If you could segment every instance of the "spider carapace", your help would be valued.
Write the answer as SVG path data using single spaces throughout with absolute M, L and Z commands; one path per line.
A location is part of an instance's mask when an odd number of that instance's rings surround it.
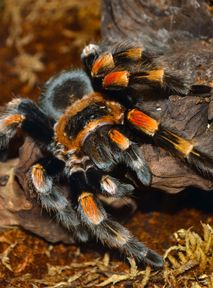
M 126 256 L 132 256 L 139 262 L 144 262 L 158 268 L 164 265 L 162 257 L 134 238 L 128 230 L 108 216 L 98 195 L 121 198 L 133 194 L 134 187 L 127 178 L 117 179 L 113 171 L 121 164 L 123 169 L 133 171 L 141 185 L 149 186 L 151 182 L 151 173 L 136 139 L 136 134 L 153 138 L 153 141 L 185 161 L 203 175 L 212 179 L 213 175 L 213 160 L 211 156 L 205 154 L 198 150 L 192 141 L 183 138 L 181 134 L 165 128 L 159 120 L 151 117 L 135 106 L 135 100 L 145 87 L 159 91 L 163 91 L 166 96 L 173 92 L 179 95 L 187 95 L 191 87 L 190 79 L 185 78 L 179 73 L 171 72 L 151 54 L 136 46 L 120 44 L 110 49 L 104 49 L 99 46 L 90 44 L 83 50 L 82 57 L 86 72 L 79 70 L 71 70 L 63 71 L 47 81 L 42 93 L 39 106 L 27 99 L 17 98 L 8 103 L 6 110 L 0 119 L 0 149 L 4 151 L 19 126 L 36 141 L 47 156 L 37 161 L 29 170 L 28 175 L 29 189 L 35 193 L 43 208 L 55 214 L 58 221 L 73 234 L 77 240 L 85 242 L 94 237 L 105 245 L 117 249 Z M 61 192 L 59 182 L 60 177 L 66 178 L 70 186 L 71 191 L 69 196 L 65 197 Z M 121 171 L 124 176 L 126 171 Z

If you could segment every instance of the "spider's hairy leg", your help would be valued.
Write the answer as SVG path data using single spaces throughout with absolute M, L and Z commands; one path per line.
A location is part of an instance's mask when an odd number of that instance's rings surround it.
M 82 55 L 82 59 L 87 69 L 89 69 L 92 77 L 99 77 L 103 76 L 108 72 L 118 66 L 122 67 L 129 64 L 137 63 L 144 64 L 152 61 L 153 58 L 151 53 L 147 53 L 142 46 L 133 45 L 129 43 L 120 43 L 112 47 L 103 47 L 95 45 L 89 45 L 84 48 Z M 90 66 L 87 65 L 87 59 L 90 59 Z M 95 46 L 95 54 L 94 52 L 94 48 Z
M 193 167 L 200 173 L 204 176 L 210 179 L 213 179 L 213 157 L 204 153 L 197 147 L 196 148 L 196 144 L 197 143 L 192 140 L 187 140 L 171 131 L 170 131 L 166 129 L 161 129 L 156 135 L 156 141 L 163 147 L 164 147 L 169 150 L 173 153 L 183 158 Z
M 136 174 L 138 179 L 146 186 L 150 185 L 151 181 L 151 174 L 149 170 L 143 155 L 142 152 L 137 144 L 131 142 L 127 136 L 122 132 L 119 129 L 119 127 L 115 127 L 110 130 L 108 134 L 110 139 L 113 143 L 114 144 L 118 146 L 121 151 L 124 151 L 121 155 L 121 161 L 125 163 L 126 166 L 131 168 Z
M 82 222 L 91 232 L 96 238 L 104 244 L 110 247 L 118 249 L 121 253 L 127 256 L 131 256 L 135 258 L 138 262 L 144 262 L 152 265 L 155 267 L 163 267 L 163 260 L 161 256 L 147 247 L 142 243 L 137 240 L 132 236 L 128 230 L 118 223 L 114 221 L 109 219 L 101 203 L 95 196 L 91 191 L 86 182 L 83 182 L 83 177 L 82 173 L 76 173 L 71 176 L 71 185 L 73 185 L 77 188 L 78 192 L 76 201 L 77 203 L 77 212 L 80 217 Z
M 91 168 L 87 170 L 87 174 L 86 172 L 88 182 L 97 192 L 105 195 L 105 196 L 118 198 L 132 195 L 133 190 L 136 189 L 132 185 L 127 183 L 123 183 L 116 178 L 108 174 L 105 174 L 98 169 L 93 166 Z
M 140 110 L 138 109 L 133 109 L 127 112 L 127 120 L 136 128 L 147 135 L 153 137 L 154 141 L 171 152 L 173 154 L 183 159 L 193 167 L 200 173 L 206 177 L 212 179 L 213 175 L 213 158 L 204 154 L 204 153 L 199 150 L 193 142 L 193 140 L 188 140 L 180 136 L 174 132 L 167 129 L 163 127 L 160 122 L 154 119 Z
M 151 174 L 149 170 L 145 160 L 143 154 L 137 144 L 131 142 L 127 136 L 122 132 L 120 131 L 119 127 L 110 129 L 109 134 L 108 132 L 109 137 L 113 144 L 117 145 L 118 147 L 122 152 L 120 161 L 122 161 L 126 166 L 131 168 L 137 175 L 138 179 L 145 185 L 149 186 L 151 181 Z
M 65 228 L 72 231 L 74 235 L 74 237 L 83 242 L 88 241 L 89 236 L 86 230 L 82 226 L 75 212 L 67 198 L 63 195 L 62 190 L 55 182 L 56 175 L 62 172 L 64 166 L 63 162 L 53 157 L 49 157 L 47 158 L 42 158 L 33 165 L 30 169 L 28 173 L 29 185 L 30 189 L 36 193 L 36 196 L 40 202 L 43 209 L 45 209 L 47 212 L 55 214 L 56 220 L 62 224 Z
M 104 89 L 109 90 L 122 90 L 132 88 L 136 85 L 146 85 L 154 88 L 158 88 L 170 91 L 171 92 L 177 93 L 181 95 L 186 95 L 189 91 L 191 86 L 188 79 L 177 73 L 167 71 L 164 67 L 158 66 L 160 67 L 152 67 L 143 69 L 142 67 L 140 71 L 119 70 L 110 72 L 104 76 L 102 83 Z
M 121 126 L 104 125 L 106 126 L 101 127 L 94 133 L 88 136 L 83 146 L 84 151 L 90 158 L 99 169 L 105 172 L 109 172 L 114 170 L 118 166 L 116 165 L 124 164 L 125 168 L 130 168 L 136 175 L 140 182 L 147 186 L 150 185 L 151 179 L 151 174 L 141 151 L 137 144 L 131 142 L 125 134 L 120 130 Z
M 28 133 L 32 138 L 40 143 L 48 145 L 52 140 L 53 135 L 53 131 L 52 124 L 48 118 L 38 106 L 30 100 L 18 98 L 13 100 L 7 104 L 6 110 L 0 117 L 0 150 L 6 149 L 11 138 L 15 135 L 17 128 L 21 127 L 24 131 Z
M 106 49 L 100 48 L 99 56 L 93 57 L 93 64 L 89 66 L 85 65 L 88 71 L 90 69 L 90 74 L 94 83 L 102 81 L 103 88 L 107 90 L 123 90 L 134 87 L 136 85 L 147 85 L 151 87 L 162 88 L 185 96 L 189 91 L 191 87 L 191 82 L 188 75 L 182 71 L 175 71 L 166 65 L 166 56 L 159 55 L 152 51 L 148 51 L 141 46 L 134 44 L 124 43 L 120 43 L 112 47 L 104 48 Z M 87 57 L 91 59 L 92 51 L 91 56 L 88 52 L 83 59 L 85 64 Z

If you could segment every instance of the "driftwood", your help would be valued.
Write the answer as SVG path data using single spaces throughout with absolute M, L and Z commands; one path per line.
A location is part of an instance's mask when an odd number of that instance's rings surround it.
M 194 84 L 213 86 L 213 45 L 209 39 L 212 38 L 213 28 L 209 7 L 206 2 L 199 1 L 183 1 L 182 6 L 178 6 L 179 1 L 166 2 L 162 1 L 104 0 L 103 5 L 102 28 L 103 40 L 108 44 L 112 44 L 117 41 L 129 40 L 142 43 L 145 48 L 154 50 L 158 53 L 164 52 L 164 58 L 168 56 L 168 65 L 181 70 L 184 62 L 184 70 L 193 80 Z M 42 154 L 34 142 L 29 137 L 20 151 L 19 159 L 9 161 L 0 165 L 0 226 L 18 225 L 43 237 L 52 242 L 63 241 L 67 243 L 73 243 L 71 235 L 57 224 L 53 219 L 43 211 L 42 213 L 38 202 L 30 193 L 27 185 L 26 174 L 29 168 Z M 208 94 L 193 94 L 189 96 L 183 97 L 172 95 L 167 99 L 162 99 L 156 95 L 148 99 L 144 95 L 142 103 L 138 104 L 146 111 L 159 118 L 169 127 L 181 131 L 188 139 L 193 139 L 202 150 L 213 157 L 213 97 Z M 167 152 L 151 143 L 142 145 L 143 152 L 153 175 L 151 188 L 156 188 L 171 193 L 176 193 L 190 186 L 194 186 L 204 190 L 213 190 L 213 184 L 212 179 L 205 179 L 179 159 L 173 157 Z
M 119 0 L 105 0 L 103 3 L 103 18 L 102 32 L 104 42 L 108 45 L 114 45 L 112 43 L 125 41 L 142 44 L 144 48 L 160 54 L 159 58 L 166 63 L 167 67 L 180 71 L 184 76 L 189 78 L 193 85 L 201 85 L 213 87 L 213 46 L 212 42 L 213 32 L 213 24 L 211 10 L 206 1 L 202 1 L 190 0 L 181 2 L 177 1 L 145 1 L 129 0 L 125 1 Z M 193 90 L 190 96 L 180 97 L 176 95 L 171 95 L 168 100 L 157 95 L 149 96 L 143 96 L 142 102 L 138 104 L 142 109 L 158 119 L 168 127 L 182 132 L 185 137 L 194 141 L 202 151 L 213 157 L 213 126 L 212 122 L 213 116 L 213 96 L 206 97 L 198 93 L 193 95 Z M 144 145 L 142 148 L 148 161 L 154 176 L 151 186 L 172 193 L 176 193 L 190 186 L 194 186 L 207 190 L 212 190 L 212 182 L 205 179 L 199 176 L 180 161 L 174 158 L 163 150 L 157 149 L 151 145 Z

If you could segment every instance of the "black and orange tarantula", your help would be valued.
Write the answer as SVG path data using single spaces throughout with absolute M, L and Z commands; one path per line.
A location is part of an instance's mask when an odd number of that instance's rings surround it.
M 29 187 L 37 196 L 43 208 L 55 214 L 58 221 L 66 228 L 71 231 L 77 240 L 85 242 L 92 236 L 110 247 L 116 248 L 122 253 L 133 257 L 139 262 L 143 261 L 156 267 L 164 266 L 162 257 L 147 247 L 132 236 L 128 230 L 118 223 L 110 219 L 97 195 L 103 194 L 107 197 L 124 197 L 132 194 L 134 187 L 127 179 L 116 178 L 114 171 L 118 165 L 133 172 L 142 185 L 149 186 L 152 176 L 136 139 L 144 134 L 153 138 L 153 142 L 167 149 L 175 155 L 181 158 L 203 175 L 212 179 L 213 173 L 213 159 L 198 150 L 193 142 L 182 137 L 180 132 L 173 131 L 166 129 L 158 119 L 154 119 L 145 113 L 135 105 L 137 99 L 145 87 L 161 92 L 165 97 L 173 92 L 179 95 L 186 95 L 192 87 L 189 80 L 177 73 L 170 71 L 151 54 L 141 48 L 134 45 L 118 45 L 112 49 L 104 49 L 99 46 L 91 44 L 83 50 L 82 60 L 85 65 L 87 74 L 80 70 L 70 70 L 64 71 L 53 77 L 45 84 L 39 106 L 30 100 L 18 98 L 11 101 L 7 106 L 6 111 L 0 118 L 0 150 L 6 149 L 9 142 L 19 126 L 34 139 L 46 153 L 47 157 L 40 159 L 29 169 Z M 68 198 L 61 194 L 58 180 L 61 176 L 66 178 L 72 190 Z

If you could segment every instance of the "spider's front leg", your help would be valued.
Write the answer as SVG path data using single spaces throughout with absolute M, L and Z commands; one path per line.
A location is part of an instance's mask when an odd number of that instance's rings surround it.
M 88 182 L 93 188 L 94 189 L 100 193 L 108 197 L 118 198 L 122 197 L 131 196 L 134 189 L 135 189 L 134 186 L 128 183 L 124 183 L 119 180 L 111 175 L 109 174 L 103 174 L 99 169 L 95 168 L 87 170 L 87 176 Z
M 86 153 L 99 169 L 105 172 L 110 172 L 114 170 L 118 165 L 123 164 L 125 170 L 129 169 L 135 173 L 139 181 L 145 186 L 149 186 L 151 182 L 151 174 L 148 167 L 141 150 L 137 144 L 132 142 L 128 137 L 124 131 L 123 127 L 120 125 L 107 125 L 100 128 L 94 133 L 88 136 L 83 146 L 84 153 Z
M 47 212 L 55 215 L 57 221 L 63 225 L 67 229 L 72 231 L 74 237 L 78 240 L 82 242 L 88 241 L 89 235 L 85 228 L 81 224 L 80 219 L 78 219 L 77 215 L 68 199 L 63 193 L 63 189 L 58 185 L 57 181 L 59 177 L 63 172 L 64 167 L 64 163 L 56 158 L 52 157 L 47 157 L 45 158 L 40 158 L 37 162 L 33 164 L 28 173 L 29 185 L 29 189 L 35 193 L 37 198 L 41 204 L 42 208 L 46 210 Z
M 0 117 L 0 150 L 6 150 L 10 140 L 15 134 L 19 127 L 23 129 L 29 135 L 40 144 L 49 145 L 51 142 L 54 134 L 53 129 L 53 125 L 49 119 L 39 107 L 34 103 L 31 100 L 27 99 L 16 98 L 7 104 L 6 110 Z
M 125 255 L 134 257 L 139 263 L 144 262 L 151 265 L 155 267 L 163 267 L 163 261 L 162 257 L 147 247 L 132 236 L 128 230 L 118 223 L 110 219 L 107 215 L 100 201 L 96 198 L 95 194 L 91 192 L 91 188 L 87 180 L 87 173 L 77 172 L 72 174 L 70 178 L 71 185 L 76 188 L 76 200 L 75 198 L 77 212 L 82 222 L 96 238 L 104 244 L 112 248 L 118 249 L 121 253 Z

